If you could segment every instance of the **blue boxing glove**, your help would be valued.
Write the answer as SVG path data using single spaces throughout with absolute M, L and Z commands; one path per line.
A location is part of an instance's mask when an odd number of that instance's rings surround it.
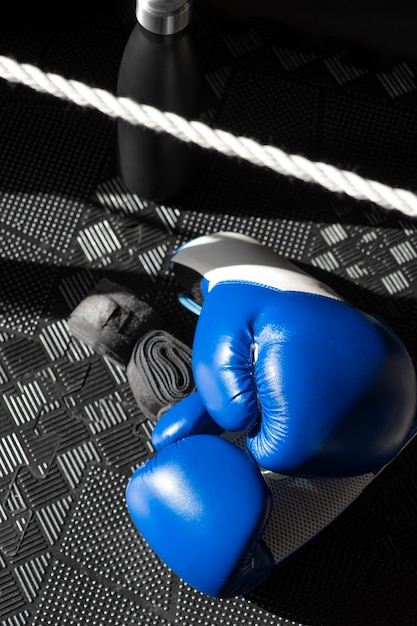
M 215 423 L 226 430 L 247 432 L 247 447 L 261 467 L 275 472 L 312 477 L 331 477 L 352 476 L 378 470 L 395 457 L 410 436 L 416 411 L 416 384 L 414 366 L 403 344 L 385 324 L 351 306 L 326 286 L 250 238 L 230 233 L 220 233 L 197 239 L 182 247 L 173 258 L 177 275 L 198 280 L 193 299 L 183 295 L 182 302 L 199 314 L 193 346 L 193 373 L 201 403 Z M 181 405 L 175 409 L 190 426 L 179 430 L 188 434 L 202 431 L 189 408 Z M 167 430 L 176 431 L 169 411 L 158 428 L 164 433 L 166 421 L 171 423 Z
M 271 511 L 271 494 L 255 462 L 248 454 L 231 443 L 213 435 L 199 435 L 186 438 L 165 447 L 136 471 L 128 484 L 126 495 L 128 510 L 136 526 L 151 547 L 172 570 L 196 589 L 211 596 L 231 597 L 248 591 L 263 581 L 276 565 L 271 553 L 261 537 Z
M 417 393 L 414 366 L 403 344 L 384 323 L 350 306 L 329 288 L 251 239 L 225 232 L 197 239 L 182 247 L 173 258 L 178 277 L 189 283 L 190 291 L 180 298 L 184 304 L 199 315 L 193 345 L 193 372 L 197 391 L 174 406 L 157 423 L 151 436 L 157 454 L 136 471 L 128 485 L 126 497 L 130 514 L 138 530 L 161 559 L 189 584 L 207 595 L 227 597 L 246 592 L 262 582 L 274 568 L 319 532 L 358 496 L 379 469 L 392 460 L 409 439 L 415 426 Z M 247 450 L 242 450 L 217 435 L 223 431 L 245 431 Z M 258 466 L 273 472 L 308 478 L 270 481 L 270 491 Z M 346 477 L 339 480 L 308 480 L 312 478 Z

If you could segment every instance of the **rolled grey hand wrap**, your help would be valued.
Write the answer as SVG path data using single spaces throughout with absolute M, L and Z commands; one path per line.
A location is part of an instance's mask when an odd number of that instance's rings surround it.
M 138 340 L 150 330 L 163 326 L 162 318 L 150 305 L 123 287 L 105 279 L 97 285 L 96 289 L 77 306 L 69 317 L 68 324 L 69 330 L 72 335 L 90 346 L 98 353 L 109 357 L 124 365 L 128 364 L 133 349 Z
M 146 417 L 155 421 L 171 407 L 194 390 L 194 383 L 191 365 L 191 349 L 166 331 L 156 330 L 147 333 L 135 346 L 127 370 L 127 377 L 134 396 L 140 408 Z

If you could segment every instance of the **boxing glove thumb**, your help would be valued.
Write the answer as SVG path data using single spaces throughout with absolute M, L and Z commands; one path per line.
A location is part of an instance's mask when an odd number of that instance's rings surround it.
M 224 431 L 211 417 L 202 401 L 200 394 L 196 391 L 178 402 L 161 417 L 156 424 L 152 433 L 152 444 L 156 451 L 160 450 L 164 447 L 173 443 L 183 438 L 198 434 L 208 434 L 219 435 Z
M 129 512 L 137 528 L 153 550 L 174 572 L 194 588 L 208 595 L 218 597 L 231 597 L 246 592 L 262 582 L 275 566 L 274 559 L 261 537 L 271 511 L 272 503 L 271 494 L 255 462 L 247 453 L 227 441 L 212 435 L 197 435 L 179 441 L 164 448 L 135 472 L 127 486 L 126 497 Z

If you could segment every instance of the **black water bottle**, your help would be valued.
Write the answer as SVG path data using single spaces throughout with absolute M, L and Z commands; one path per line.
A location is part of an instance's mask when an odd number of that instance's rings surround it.
M 176 113 L 188 119 L 196 119 L 200 111 L 200 103 L 202 76 L 199 66 L 198 57 L 190 29 L 192 7 L 191 0 L 137 0 L 137 22 L 126 45 L 120 67 L 118 81 L 118 95 L 129 98 L 137 102 L 154 106 L 162 110 Z M 160 202 L 176 198 L 191 181 L 195 173 L 196 148 L 169 135 L 118 121 L 118 158 L 120 175 L 127 190 L 149 200 Z

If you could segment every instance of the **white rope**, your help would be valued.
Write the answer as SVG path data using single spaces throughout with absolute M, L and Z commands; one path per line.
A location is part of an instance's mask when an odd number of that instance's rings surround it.
M 32 65 L 19 63 L 11 58 L 0 55 L 0 77 L 8 81 L 24 85 L 33 89 L 76 104 L 80 106 L 93 108 L 112 118 L 124 120 L 134 125 L 140 125 L 158 132 L 165 132 L 182 141 L 196 144 L 202 148 L 214 150 L 230 157 L 237 157 L 256 165 L 270 169 L 282 175 L 317 184 L 335 193 L 343 193 L 358 200 L 370 201 L 386 209 L 399 211 L 411 217 L 417 217 L 417 195 L 410 191 L 399 188 L 394 188 L 374 180 L 364 178 L 351 171 L 344 170 L 322 162 L 314 162 L 300 155 L 289 154 L 279 148 L 269 145 L 262 145 L 249 138 L 240 136 L 218 129 L 214 129 L 198 121 L 188 121 L 174 113 L 164 112 L 152 106 L 137 103 L 127 98 L 117 97 L 103 89 L 90 87 L 76 80 L 69 80 L 57 74 L 47 73 Z

